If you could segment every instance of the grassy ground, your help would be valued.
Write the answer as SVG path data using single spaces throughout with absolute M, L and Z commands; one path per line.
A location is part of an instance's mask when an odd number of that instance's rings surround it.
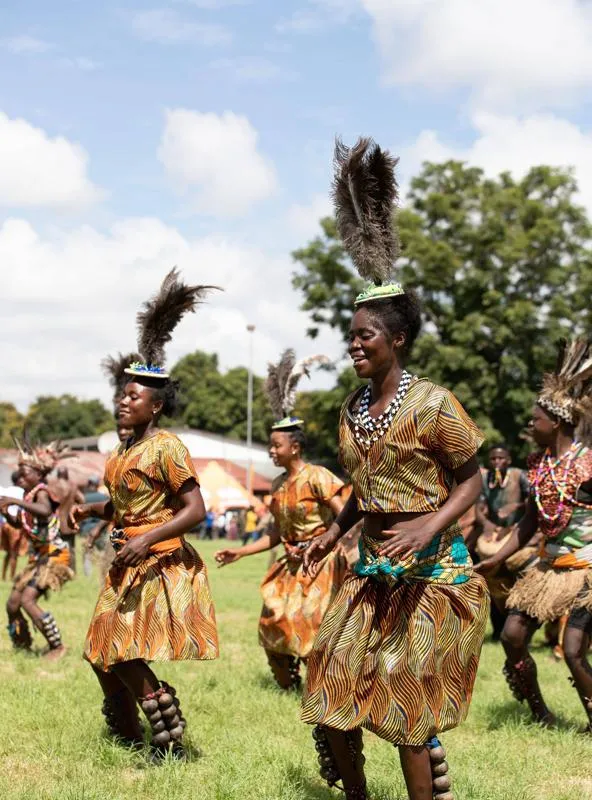
M 189 726 L 187 739 L 196 752 L 188 764 L 167 764 L 158 768 L 148 766 L 142 756 L 124 751 L 107 740 L 100 712 L 101 694 L 89 667 L 80 658 L 83 639 L 97 593 L 97 578 L 79 577 L 48 603 L 62 629 L 70 653 L 54 665 L 38 658 L 12 652 L 6 635 L 0 637 L 0 696 L 2 724 L 0 739 L 0 798 L 6 800 L 121 800 L 132 797 L 153 800 L 327 800 L 343 795 L 325 788 L 318 775 L 309 727 L 299 722 L 299 698 L 281 693 L 273 686 L 256 634 L 259 605 L 258 583 L 267 565 L 267 555 L 252 557 L 220 571 L 213 567 L 214 543 L 199 543 L 209 567 L 219 621 L 222 655 L 218 662 L 157 665 L 157 674 L 176 685 Z M 553 663 L 546 648 L 534 647 L 542 682 L 549 703 L 560 715 L 560 729 L 545 732 L 530 724 L 525 711 L 511 698 L 501 676 L 502 654 L 499 646 L 486 643 L 469 720 L 461 728 L 444 736 L 459 800 L 592 800 L 592 741 L 575 731 L 585 720 L 575 692 L 569 687 L 565 666 Z M 403 800 L 406 796 L 395 751 L 369 734 L 365 735 L 369 785 L 374 800 Z M 2 603 L 9 591 L 6 583 L 0 589 Z

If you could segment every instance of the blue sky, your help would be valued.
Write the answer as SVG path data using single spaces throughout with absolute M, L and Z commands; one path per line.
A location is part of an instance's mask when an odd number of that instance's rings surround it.
M 582 202 L 592 207 L 590 107 L 592 13 L 589 4 L 572 0 L 480 0 L 306 0 L 282 3 L 263 0 L 168 0 L 90 3 L 82 0 L 24 1 L 0 12 L 0 256 L 3 276 L 11 278 L 5 307 L 11 322 L 1 334 L 5 377 L 3 396 L 23 407 L 41 392 L 71 391 L 84 396 L 109 396 L 97 364 L 105 353 L 133 346 L 133 317 L 138 306 L 175 262 L 190 280 L 225 284 L 226 294 L 182 324 L 170 352 L 170 360 L 197 347 L 218 352 L 224 367 L 247 361 L 246 324 L 254 321 L 257 371 L 289 344 L 303 356 L 320 347 L 335 359 L 342 353 L 338 338 L 327 331 L 314 346 L 305 337 L 306 317 L 298 312 L 299 297 L 292 292 L 290 251 L 315 235 L 318 217 L 327 212 L 333 138 L 338 133 L 347 141 L 368 133 L 400 155 L 403 186 L 424 159 L 463 158 L 494 174 L 507 168 L 519 175 L 535 162 L 574 165 L 581 184 Z

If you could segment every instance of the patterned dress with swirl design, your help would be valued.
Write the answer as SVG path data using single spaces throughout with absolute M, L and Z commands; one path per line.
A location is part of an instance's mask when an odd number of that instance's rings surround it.
M 192 547 L 180 537 L 153 544 L 147 558 L 137 567 L 111 568 L 105 579 L 87 634 L 84 657 L 100 670 L 107 671 L 114 664 L 135 659 L 154 661 L 213 659 L 219 654 L 215 615 L 205 565 Z M 129 539 L 170 521 L 181 506 L 178 492 L 187 481 L 197 478 L 189 453 L 180 440 L 171 433 L 160 431 L 147 439 L 131 444 L 123 443 L 111 455 L 106 463 L 105 481 L 114 509 L 114 525 Z
M 343 483 L 328 470 L 320 466 L 305 464 L 295 476 L 291 477 L 285 473 L 276 480 L 272 488 L 271 514 L 284 546 L 284 555 L 270 567 L 261 585 L 263 605 L 259 626 L 259 642 L 267 651 L 306 659 L 309 654 L 323 617 L 343 580 L 347 566 L 343 555 L 332 554 L 323 564 L 317 574 L 311 577 L 303 575 L 302 562 L 303 546 L 315 537 L 325 532 L 333 517 L 329 504 L 333 498 L 342 494 L 344 489 Z
M 324 619 L 310 656 L 302 716 L 304 722 L 330 726 L 343 731 L 363 726 L 395 745 L 422 745 L 439 732 L 458 726 L 468 712 L 489 610 L 489 598 L 484 580 L 474 572 L 459 527 L 456 523 L 438 534 L 427 548 L 402 561 L 380 557 L 377 550 L 384 538 L 372 538 L 363 530 L 360 542 L 360 561 L 344 583 Z M 449 497 L 455 471 L 476 454 L 483 438 L 452 393 L 424 379 L 414 379 L 394 420 L 385 435 L 367 448 L 356 440 L 354 414 L 359 406 L 361 390 L 347 400 L 342 410 L 340 422 L 340 455 L 343 467 L 350 473 L 359 509 L 369 515 L 436 511 Z
M 544 453 L 534 453 L 528 459 L 528 477 L 533 497 L 537 496 L 543 512 L 539 509 L 538 528 L 543 538 L 537 564 L 518 579 L 512 589 L 506 603 L 507 609 L 524 613 L 541 623 L 551 621 L 579 610 L 589 620 L 592 609 L 592 495 L 582 487 L 592 481 L 592 450 L 582 444 L 576 444 L 551 468 Z

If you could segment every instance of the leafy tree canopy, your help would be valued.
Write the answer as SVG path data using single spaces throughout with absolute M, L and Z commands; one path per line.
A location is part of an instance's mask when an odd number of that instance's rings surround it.
M 518 437 L 529 416 L 529 410 L 543 374 L 554 362 L 558 339 L 590 331 L 592 278 L 590 248 L 592 228 L 584 210 L 574 201 L 578 186 L 570 172 L 549 167 L 534 167 L 521 181 L 504 172 L 496 179 L 486 178 L 481 170 L 451 160 L 442 164 L 426 163 L 411 185 L 407 203 L 397 216 L 402 248 L 397 277 L 407 287 L 416 289 L 424 306 L 424 328 L 413 352 L 410 368 L 453 390 L 490 439 L 502 438 L 519 447 L 524 447 Z M 303 309 L 310 311 L 312 338 L 323 324 L 339 329 L 346 337 L 352 313 L 353 301 L 362 285 L 339 241 L 333 218 L 321 220 L 322 234 L 293 254 L 298 266 L 292 284 L 303 293 Z

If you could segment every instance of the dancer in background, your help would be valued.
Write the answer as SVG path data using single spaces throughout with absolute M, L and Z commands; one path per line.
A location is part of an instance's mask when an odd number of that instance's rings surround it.
M 31 650 L 33 640 L 23 610 L 48 642 L 47 658 L 53 660 L 61 658 L 65 653 L 60 631 L 51 612 L 43 610 L 38 604 L 39 597 L 47 597 L 49 590 L 59 591 L 64 584 L 73 577 L 68 546 L 61 537 L 56 513 L 57 505 L 52 499 L 45 479 L 60 460 L 70 455 L 67 449 L 56 443 L 35 448 L 25 443 L 19 446 L 19 480 L 26 493 L 23 500 L 7 497 L 0 497 L 0 508 L 14 526 L 21 527 L 30 544 L 30 557 L 28 566 L 16 577 L 6 606 L 8 615 L 8 630 L 15 649 Z M 10 518 L 8 510 L 11 505 L 23 509 L 18 518 Z
M 309 659 L 302 719 L 312 725 L 323 776 L 331 786 L 341 779 L 348 800 L 363 800 L 368 797 L 362 751 L 362 728 L 366 728 L 397 747 L 410 800 L 451 800 L 449 769 L 437 734 L 461 724 L 468 711 L 488 616 L 488 597 L 485 582 L 473 569 L 457 520 L 477 501 L 482 485 L 476 456 L 483 436 L 450 391 L 406 372 L 405 365 L 421 326 L 420 307 L 415 294 L 390 281 L 397 247 L 392 218 L 396 189 L 393 159 L 370 140 L 362 139 L 351 149 L 337 144 L 335 193 L 337 220 L 342 241 L 360 274 L 375 283 L 358 296 L 351 325 L 349 351 L 358 377 L 370 383 L 357 390 L 343 405 L 339 427 L 340 462 L 352 479 L 353 493 L 334 524 L 305 553 L 305 571 L 312 569 L 332 551 L 342 535 L 363 518 L 360 561 L 345 582 L 324 618 Z
M 238 548 L 219 550 L 215 556 L 220 566 L 234 562 L 245 556 L 270 550 L 281 542 L 285 554 L 271 565 L 261 585 L 263 604 L 259 625 L 259 643 L 265 650 L 270 667 L 278 685 L 283 689 L 298 688 L 300 684 L 299 664 L 307 660 L 322 619 L 344 578 L 346 563 L 342 555 L 333 555 L 314 576 L 303 574 L 303 555 L 310 543 L 325 532 L 331 521 L 343 508 L 343 483 L 325 468 L 304 461 L 305 439 L 302 420 L 292 416 L 298 381 L 316 363 L 325 363 L 327 359 L 317 356 L 296 363 L 294 350 L 286 350 L 277 366 L 270 365 L 266 389 L 274 415 L 278 421 L 272 427 L 269 450 L 275 465 L 285 470 L 273 483 L 270 509 L 273 519 L 273 526 L 255 542 Z
M 140 705 L 150 724 L 152 756 L 158 760 L 170 750 L 177 758 L 185 755 L 182 745 L 185 723 L 174 688 L 158 678 L 148 662 L 180 660 L 206 660 L 218 657 L 218 643 L 214 611 L 205 566 L 196 552 L 182 537 L 206 516 L 195 468 L 186 448 L 176 436 L 158 428 L 159 418 L 175 412 L 177 386 L 164 369 L 164 347 L 182 316 L 200 303 L 209 287 L 183 285 L 175 269 L 167 275 L 157 296 L 146 304 L 139 316 L 139 349 L 143 361 L 130 364 L 122 370 L 127 380 L 119 404 L 119 422 L 134 433 L 113 452 L 106 463 L 105 482 L 110 498 L 106 503 L 75 508 L 74 516 L 78 521 L 91 514 L 114 523 L 110 538 L 117 554 L 102 588 L 87 635 L 84 654 L 94 670 L 105 696 L 103 711 L 113 735 L 136 747 L 143 741 L 136 703 Z
M 497 444 L 488 449 L 488 468 L 483 474 L 482 502 L 477 504 L 477 523 L 482 531 L 475 545 L 475 550 L 479 560 L 485 560 L 499 550 L 510 535 L 512 527 L 524 514 L 529 493 L 528 477 L 522 470 L 511 466 L 511 454 L 506 444 Z M 536 543 L 532 541 L 508 560 L 495 572 L 485 576 L 492 601 L 490 616 L 493 632 L 493 640 L 498 642 L 507 617 L 506 608 L 506 600 L 519 572 L 535 562 L 537 555 Z
M 27 549 L 27 542 L 21 522 L 19 518 L 21 513 L 19 509 L 13 508 L 17 513 L 13 516 L 9 507 L 7 511 L 7 515 L 0 520 L 1 534 L 1 549 L 5 550 L 5 555 L 2 567 L 2 580 L 5 581 L 8 577 L 12 582 L 15 577 L 18 557 L 26 555 Z M 12 473 L 11 479 L 15 493 L 15 497 L 22 498 L 24 488 L 20 474 L 17 470 Z M 5 489 L 9 497 L 11 489 Z M 12 518 L 13 524 L 8 520 Z
M 52 498 L 58 505 L 56 513 L 61 537 L 68 547 L 70 554 L 70 567 L 76 574 L 76 540 L 78 533 L 73 527 L 70 520 L 73 506 L 84 502 L 84 495 L 75 483 L 70 480 L 68 469 L 60 466 L 57 470 L 56 479 L 53 483 L 51 489 Z
M 478 569 L 486 574 L 500 565 L 522 547 L 539 528 L 543 539 L 540 560 L 516 581 L 507 600 L 508 617 L 501 636 L 506 655 L 504 673 L 511 690 L 518 700 L 527 702 L 535 720 L 545 725 L 554 724 L 554 717 L 545 704 L 538 682 L 536 665 L 529 651 L 529 643 L 534 631 L 544 623 L 568 615 L 563 641 L 564 657 L 571 673 L 571 680 L 578 693 L 588 718 L 588 730 L 592 733 L 592 670 L 587 657 L 592 633 L 592 451 L 578 438 L 577 426 L 588 427 L 592 419 L 592 348 L 586 340 L 577 340 L 561 348 L 555 372 L 546 376 L 532 416 L 532 435 L 540 451 L 531 455 L 528 460 L 531 494 L 526 513 L 501 550 L 478 565 Z

